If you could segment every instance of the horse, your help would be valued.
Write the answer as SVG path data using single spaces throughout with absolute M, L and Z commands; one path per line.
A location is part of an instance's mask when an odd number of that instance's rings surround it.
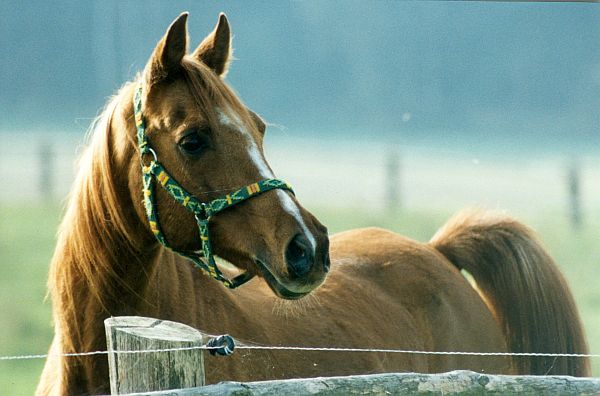
M 325 226 L 300 204 L 290 186 L 276 178 L 262 151 L 266 126 L 262 118 L 243 104 L 225 80 L 231 58 L 231 29 L 225 14 L 220 14 L 216 27 L 193 52 L 188 53 L 187 12 L 176 18 L 154 49 L 143 71 L 119 89 L 90 129 L 89 144 L 82 157 L 61 225 L 48 275 L 55 333 L 37 391 L 38 396 L 109 393 L 108 365 L 106 355 L 70 356 L 66 354 L 106 350 L 103 320 L 116 315 L 140 315 L 181 322 L 211 334 L 223 334 L 261 345 L 356 348 L 381 348 L 426 351 L 441 351 L 587 354 L 587 347 L 582 325 L 566 281 L 533 231 L 508 215 L 480 210 L 461 211 L 424 244 L 380 228 L 354 229 L 330 237 Z M 587 357 L 447 355 L 355 352 L 244 350 L 226 358 L 205 358 L 207 383 L 223 380 L 254 380 L 409 371 L 432 373 L 464 368 L 488 373 L 590 375 Z M 215 255 L 236 269 L 234 273 L 216 264 Z M 475 282 L 469 282 L 461 271 L 470 273 Z

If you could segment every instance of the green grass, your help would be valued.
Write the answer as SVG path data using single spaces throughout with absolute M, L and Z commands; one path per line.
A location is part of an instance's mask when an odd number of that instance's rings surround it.
M 46 353 L 52 336 L 50 303 L 45 301 L 48 264 L 55 244 L 55 237 L 60 212 L 57 206 L 1 206 L 0 211 L 0 266 L 2 275 L 0 281 L 0 355 L 21 355 Z M 17 361 L 0 361 L 0 388 L 3 394 L 18 395 L 32 394 L 37 383 L 44 361 L 40 359 Z
M 58 206 L 13 205 L 0 207 L 0 266 L 2 273 L 0 281 L 0 356 L 46 353 L 51 340 L 52 332 L 50 324 L 50 304 L 45 299 L 47 270 L 55 242 L 55 236 L 60 214 Z M 538 230 L 544 242 L 561 267 L 571 285 L 586 327 L 591 350 L 600 353 L 600 290 L 597 286 L 600 257 L 600 221 L 588 219 L 587 226 L 575 234 L 564 219 L 557 215 L 557 211 L 541 216 L 527 218 L 526 222 Z M 391 229 L 421 241 L 427 241 L 452 213 L 436 211 L 402 213 L 395 215 L 380 213 L 371 213 L 356 209 L 318 208 L 314 212 L 329 228 L 331 233 L 353 228 L 375 225 Z M 0 389 L 2 394 L 13 395 L 27 395 L 33 393 L 43 366 L 44 360 L 26 360 L 22 361 L 0 361 Z M 600 375 L 600 359 L 593 359 L 594 375 Z M 594 219 L 600 219 L 597 213 Z

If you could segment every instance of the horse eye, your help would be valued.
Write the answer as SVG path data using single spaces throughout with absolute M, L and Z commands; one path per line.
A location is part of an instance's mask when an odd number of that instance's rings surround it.
M 182 137 L 178 143 L 178 145 L 181 151 L 188 155 L 195 156 L 199 156 L 209 146 L 208 137 L 199 135 L 196 130 L 194 130 Z

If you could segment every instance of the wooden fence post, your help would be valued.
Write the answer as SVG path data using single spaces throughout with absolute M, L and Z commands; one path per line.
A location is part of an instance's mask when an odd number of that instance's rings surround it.
M 136 351 L 196 347 L 204 345 L 202 335 L 199 331 L 184 324 L 143 317 L 127 316 L 109 318 L 105 320 L 105 327 L 107 338 L 111 391 L 112 395 L 121 394 L 186 388 L 203 386 L 205 382 L 203 356 L 202 350 L 194 349 L 160 352 L 149 352 L 131 353 L 126 351 Z

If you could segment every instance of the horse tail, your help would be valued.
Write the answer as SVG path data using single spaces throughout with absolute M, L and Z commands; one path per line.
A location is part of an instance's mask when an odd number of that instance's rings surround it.
M 553 260 L 545 250 L 532 230 L 509 216 L 481 210 L 468 210 L 457 214 L 429 242 L 460 270 L 465 270 L 472 275 L 483 298 L 502 327 L 509 351 L 517 353 L 587 354 L 588 350 L 583 328 L 575 303 L 566 281 Z M 590 376 L 589 357 L 545 357 L 519 356 L 513 358 L 513 369 L 520 374 Z

